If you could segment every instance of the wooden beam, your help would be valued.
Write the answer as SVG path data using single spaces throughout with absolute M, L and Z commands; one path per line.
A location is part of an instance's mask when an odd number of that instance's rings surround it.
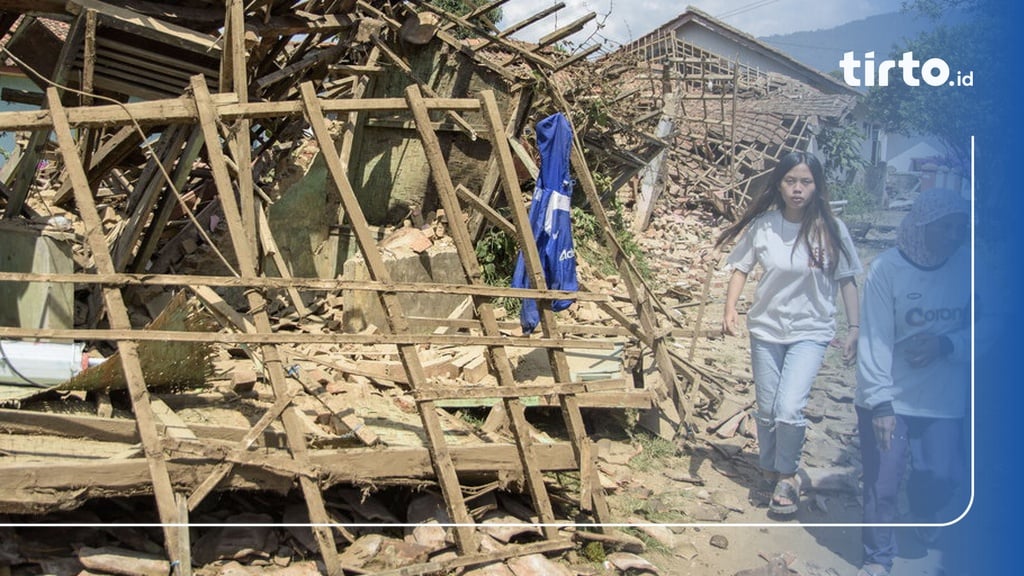
M 312 51 L 300 60 L 256 79 L 255 83 L 258 88 L 262 90 L 281 80 L 290 79 L 294 79 L 298 74 L 305 70 L 323 62 L 332 62 L 338 60 L 348 48 L 340 46 L 326 48 Z
M 523 29 L 536 22 L 541 20 L 565 7 L 565 2 L 559 2 L 519 22 L 513 24 L 505 28 L 499 35 L 501 38 L 505 38 Z
M 367 222 L 339 158 L 337 150 L 326 124 L 322 109 L 311 84 L 307 82 L 301 85 L 302 99 L 306 114 L 325 158 L 329 172 L 335 185 L 372 279 L 384 282 L 390 282 L 390 274 L 369 231 Z M 456 543 L 462 553 L 475 552 L 478 545 L 472 527 L 473 521 L 467 510 L 450 453 L 445 443 L 438 416 L 430 402 L 420 405 L 420 415 L 428 441 L 437 479 L 445 498 L 448 514 L 452 521 L 459 525 L 454 528 Z M 395 334 L 408 333 L 408 326 L 396 295 L 392 293 L 378 293 L 388 322 L 385 329 Z M 410 384 L 414 389 L 425 384 L 426 380 L 416 347 L 407 344 L 399 347 L 399 353 Z
M 171 562 L 180 562 L 183 553 L 179 550 L 179 530 L 188 530 L 185 526 L 173 526 L 179 519 L 176 500 L 162 453 L 154 415 L 139 359 L 137 342 L 120 341 L 117 346 L 121 356 L 122 366 L 131 395 L 131 399 L 151 478 L 159 516 L 161 520 L 168 554 Z M 46 93 L 51 117 L 68 176 L 72 180 L 76 203 L 85 227 L 86 238 L 97 270 L 108 274 L 115 271 L 102 230 L 102 224 L 71 132 L 59 94 L 55 88 L 49 88 Z M 119 288 L 103 288 L 103 295 L 106 302 L 108 320 L 113 328 L 122 330 L 132 328 Z M 189 572 L 190 567 L 178 569 Z
M 278 398 L 275 402 L 252 427 L 234 449 L 236 453 L 241 453 L 248 449 L 260 438 L 267 427 L 280 417 L 283 412 L 290 404 L 295 395 L 291 394 L 282 398 Z M 206 496 L 214 490 L 217 486 L 231 471 L 234 465 L 230 462 L 226 461 L 217 465 L 215 469 L 192 491 L 187 500 L 188 511 L 194 511 Z
M 282 255 L 271 230 L 265 210 L 260 205 L 256 212 L 258 230 L 257 234 L 264 253 L 272 259 L 280 277 L 285 278 L 292 278 L 289 264 Z M 286 291 L 297 313 L 302 317 L 307 316 L 310 312 L 303 302 L 301 295 L 295 287 L 287 287 Z
M 256 276 L 255 257 L 252 251 L 230 180 L 219 141 L 216 112 L 205 83 L 199 75 L 192 78 L 193 96 L 206 142 L 214 179 L 242 276 L 252 277 Z M 311 522 L 316 525 L 312 529 L 329 576 L 343 576 L 343 569 L 340 563 L 333 534 L 329 526 L 330 520 L 318 484 L 310 478 L 303 476 L 299 480 Z M 307 450 L 301 421 L 294 407 L 287 407 L 281 416 L 292 455 L 297 464 L 304 466 L 308 465 Z M 261 348 L 265 366 L 276 398 L 284 398 L 289 394 L 280 354 L 275 345 L 269 343 Z M 247 291 L 246 295 L 258 335 L 272 333 L 264 297 L 256 291 Z
M 469 22 L 464 18 L 459 17 L 431 4 L 420 4 L 421 7 L 440 16 L 445 19 L 460 25 L 479 34 L 486 39 L 507 49 L 529 61 L 548 69 L 554 68 L 554 64 L 549 60 L 543 57 L 525 50 L 517 45 L 496 34 L 492 34 L 481 27 Z
M 327 14 L 293 13 L 271 17 L 265 24 L 258 22 L 250 24 L 258 35 L 265 38 L 272 36 L 289 36 L 301 34 L 331 34 L 350 29 L 355 24 L 352 18 L 345 14 Z
M 489 221 L 501 230 L 514 237 L 516 234 L 515 227 L 505 218 L 476 195 L 474 194 L 463 185 L 459 184 L 454 188 L 459 197 L 466 201 Z
M 446 560 L 433 561 L 381 572 L 375 572 L 375 576 L 423 576 L 431 574 L 447 574 L 456 572 L 459 568 L 493 563 L 512 558 L 535 554 L 565 551 L 575 545 L 564 539 L 560 540 L 510 546 L 499 550 L 484 553 L 464 555 Z
M 66 0 L 0 0 L 0 11 L 4 12 L 19 13 L 40 13 L 65 14 Z
M 89 9 L 95 10 L 100 16 L 103 25 L 156 40 L 169 45 L 216 58 L 220 57 L 221 49 L 213 36 L 199 33 L 191 29 L 173 24 L 127 9 L 95 0 L 67 0 L 67 11 L 73 14 L 80 14 Z
M 137 181 L 136 186 L 129 198 L 129 217 L 114 243 L 113 252 L 115 270 L 124 270 L 131 258 L 138 241 L 150 219 L 161 192 L 165 187 L 164 170 L 180 157 L 188 131 L 183 125 L 171 125 L 163 132 L 155 150 Z
M 417 77 L 412 68 L 404 59 L 393 51 L 382 41 L 375 35 L 373 39 L 378 49 L 390 60 L 425 93 L 433 99 L 439 96 L 426 82 Z M 477 134 L 476 129 L 457 113 L 451 110 L 447 110 L 446 113 L 472 140 L 477 140 Z
M 198 123 L 198 117 L 193 105 L 185 97 L 116 105 L 104 105 L 66 109 L 69 124 L 74 128 L 89 127 L 103 127 L 128 124 L 134 120 L 143 125 L 149 124 Z M 221 121 L 232 121 L 242 117 L 252 119 L 297 116 L 302 113 L 301 104 L 291 101 L 256 102 L 245 104 L 239 103 L 235 94 L 218 94 L 211 96 Z M 378 98 L 357 100 L 326 100 L 321 104 L 325 113 L 371 112 L 398 112 L 406 110 L 405 101 L 399 98 Z M 37 111 L 0 112 L 0 130 L 8 131 L 49 129 L 53 126 L 50 117 Z M 479 101 L 471 99 L 438 98 L 425 100 L 428 109 L 465 111 L 470 112 L 479 111 Z
M 273 332 L 269 330 L 257 333 L 195 332 L 159 330 L 110 329 L 64 329 L 5 327 L 0 325 L 0 337 L 27 339 L 98 340 L 106 341 L 119 340 L 132 342 L 155 341 L 182 342 L 196 342 L 203 341 L 227 344 L 311 344 L 317 343 L 393 345 L 399 347 L 422 345 L 470 346 L 474 345 L 520 347 L 524 348 L 557 349 L 568 347 L 601 350 L 611 350 L 615 343 L 606 340 L 551 338 L 536 339 L 528 338 L 510 338 L 506 336 L 483 336 L 448 334 L 442 335 L 420 334 L 408 332 L 384 334 L 358 334 Z
M 502 186 L 505 190 L 507 203 L 511 207 L 526 268 L 534 286 L 540 288 L 547 287 L 535 238 L 521 194 L 518 189 L 511 151 L 507 139 L 495 137 L 492 141 L 493 152 L 500 170 Z M 604 522 L 610 518 L 600 504 L 603 500 L 595 496 L 595 490 L 602 490 L 601 486 L 593 484 L 595 462 L 577 401 L 572 395 L 561 395 L 559 399 L 563 416 L 579 466 L 581 487 L 580 504 L 583 511 L 593 511 L 599 522 Z M 486 121 L 492 133 L 496 135 L 505 133 L 493 92 L 484 90 L 480 95 Z M 538 307 L 543 336 L 547 340 L 561 337 L 552 309 L 547 301 L 538 301 Z M 553 373 L 558 382 L 571 382 L 570 373 L 564 349 L 550 347 L 548 354 Z
M 143 238 L 134 259 L 128 269 L 137 273 L 146 270 L 154 254 L 174 210 L 179 204 L 183 204 L 181 193 L 191 174 L 193 165 L 199 154 L 203 145 L 203 138 L 201 130 L 194 126 L 190 128 L 187 141 L 170 176 L 171 181 L 166 192 L 161 199 L 155 215 L 146 230 L 146 234 Z M 190 209 L 187 205 L 182 209 Z
M 473 243 L 466 225 L 438 138 L 432 128 L 428 112 L 423 103 L 419 89 L 415 85 L 406 88 L 406 97 L 413 115 L 431 173 L 431 177 L 449 221 L 449 230 L 467 278 L 471 284 L 483 284 L 483 278 Z M 533 453 L 533 441 L 522 405 L 516 397 L 504 397 L 505 410 L 510 417 L 510 427 L 518 448 L 524 476 L 535 510 L 542 524 L 545 537 L 554 540 L 557 536 L 554 513 L 542 475 L 536 465 Z M 511 390 L 515 385 L 515 379 L 507 353 L 503 346 L 492 346 L 487 349 L 490 362 L 495 369 L 500 386 Z M 491 303 L 478 297 L 473 302 L 485 336 L 498 336 L 500 332 Z M 496 133 L 492 125 L 491 139 L 496 140 L 503 137 L 504 128 L 498 125 Z
M 626 382 L 621 379 L 611 379 L 607 380 L 576 383 L 561 383 L 538 385 L 521 385 L 517 384 L 494 386 L 429 386 L 413 392 L 413 396 L 418 400 L 436 400 L 470 398 L 518 398 L 526 396 L 554 396 L 599 391 L 616 390 L 620 391 L 626 389 Z
M 87 499 L 151 493 L 152 485 L 145 460 L 135 459 L 65 463 L 46 462 L 40 463 L 0 462 L 0 505 L 6 510 L 35 514 L 65 510 L 70 505 Z M 429 480 L 433 473 L 428 449 L 420 447 L 376 447 L 312 451 L 309 464 L 319 470 L 325 487 L 369 481 L 380 484 L 405 482 L 416 479 Z M 282 450 L 249 450 L 244 455 L 244 461 L 221 487 L 225 489 L 288 491 L 293 483 L 293 476 L 279 471 L 287 469 L 292 461 L 290 454 Z M 460 474 L 493 474 L 497 471 L 514 471 L 519 467 L 517 451 L 513 444 L 484 444 L 452 447 L 453 459 Z M 202 458 L 192 458 L 168 461 L 168 470 L 175 485 L 187 490 L 196 486 L 213 471 L 218 462 Z M 544 472 L 570 471 L 576 466 L 568 443 L 537 445 L 537 461 Z
M 340 280 L 313 278 L 271 278 L 265 277 L 243 278 L 227 276 L 215 276 L 125 273 L 104 274 L 78 273 L 46 273 L 0 272 L 0 282 L 41 282 L 91 284 L 99 284 L 113 286 L 152 285 L 175 286 L 204 285 L 208 286 L 279 289 L 298 288 L 325 291 L 345 290 L 405 293 L 434 293 L 476 295 L 495 297 L 516 297 L 558 299 L 575 298 L 580 301 L 609 302 L 613 300 L 612 295 L 593 292 L 574 292 L 559 290 L 543 290 L 457 284 L 432 284 L 405 282 L 384 283 L 373 281 Z
M 232 127 L 233 137 L 228 141 L 229 149 L 237 167 L 237 183 L 242 226 L 252 254 L 258 254 L 256 204 L 252 165 L 251 122 L 246 118 L 239 118 Z M 222 76 L 229 76 L 231 79 L 222 78 L 222 85 L 227 81 L 230 90 L 221 89 L 221 92 L 233 91 L 237 96 L 240 104 L 249 103 L 249 96 L 245 39 L 245 14 L 242 0 L 228 0 L 225 29 L 228 48 L 221 63 L 226 63 L 226 70 L 222 70 Z
M 591 12 L 586 15 L 574 21 L 569 24 L 550 33 L 540 38 L 537 42 L 537 47 L 530 50 L 535 52 L 542 48 L 555 43 L 581 30 L 587 23 L 596 18 L 596 13 Z

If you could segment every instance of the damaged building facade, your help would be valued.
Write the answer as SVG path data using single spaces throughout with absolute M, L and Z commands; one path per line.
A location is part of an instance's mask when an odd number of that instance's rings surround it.
M 3 99 L 36 108 L 0 113 L 0 130 L 16 135 L 16 146 L 2 169 L 3 241 L 0 276 L 4 365 L 0 387 L 0 513 L 19 520 L 76 509 L 92 499 L 152 497 L 162 539 L 154 570 L 182 574 L 222 558 L 190 523 L 309 524 L 289 534 L 290 547 L 316 557 L 325 573 L 430 574 L 563 552 L 579 542 L 616 538 L 597 461 L 598 448 L 586 431 L 588 410 L 635 408 L 646 426 L 668 438 L 691 439 L 724 414 L 726 377 L 699 364 L 681 343 L 701 336 L 702 319 L 686 322 L 628 259 L 602 206 L 610 196 L 628 197 L 640 229 L 686 202 L 709 204 L 719 217 L 732 218 L 782 153 L 809 147 L 819 123 L 843 120 L 855 97 L 719 56 L 666 28 L 608 55 L 597 44 L 572 54 L 552 48 L 580 31 L 595 15 L 571 22 L 531 45 L 508 37 L 558 10 L 545 11 L 498 32 L 486 17 L 500 0 L 459 17 L 422 2 L 105 2 L 74 0 L 67 2 L 2 2 L 3 57 L 35 83 L 35 90 L 4 90 Z M 580 203 L 595 216 L 617 271 L 616 282 L 583 280 L 575 293 L 548 290 L 526 210 L 539 160 L 530 132 L 538 120 L 562 110 L 576 128 L 569 157 Z M 533 289 L 516 289 L 485 284 L 476 244 L 490 227 L 505 231 L 521 250 Z M 527 337 L 494 303 L 495 298 L 576 299 L 573 310 L 557 315 L 542 306 L 538 333 Z M 300 504 L 231 520 L 218 516 L 217 501 L 236 492 L 292 494 Z M 365 506 L 367 495 L 393 487 L 416 489 L 400 513 Z M 551 407 L 560 422 L 544 433 L 527 419 L 527 406 Z M 470 427 L 451 412 L 466 405 L 490 407 L 481 426 Z M 404 540 L 349 526 L 374 522 L 405 527 Z M 48 373 L 25 372 L 46 343 Z M 79 562 L 111 561 L 103 549 L 82 549 Z M 687 265 L 703 277 L 712 256 Z M 494 524 L 521 524 L 518 532 L 487 530 Z

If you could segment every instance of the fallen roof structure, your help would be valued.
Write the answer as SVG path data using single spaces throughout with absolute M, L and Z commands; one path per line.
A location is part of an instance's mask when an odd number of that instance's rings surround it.
M 325 503 L 324 490 L 338 484 L 428 483 L 440 490 L 459 558 L 403 568 L 401 574 L 429 573 L 567 546 L 553 490 L 590 524 L 610 519 L 580 407 L 658 407 L 671 432 L 693 433 L 694 398 L 706 405 L 720 402 L 719 377 L 685 359 L 667 343 L 675 317 L 634 269 L 614 236 L 579 138 L 572 145 L 571 165 L 619 269 L 620 291 L 547 291 L 523 196 L 521 172 L 532 160 L 521 139 L 526 124 L 551 111 L 572 109 L 551 78 L 590 54 L 561 55 L 546 48 L 580 29 L 579 20 L 528 46 L 489 28 L 485 16 L 498 0 L 461 18 L 421 3 L 231 1 L 178 3 L 73 1 L 0 4 L 25 16 L 2 21 L 13 30 L 4 50 L 43 90 L 38 111 L 1 113 L 0 130 L 22 132 L 19 149 L 3 169 L 4 219 L 68 243 L 74 271 L 27 269 L 0 271 L 0 281 L 22 292 L 71 284 L 77 291 L 72 322 L 0 326 L 2 339 L 92 342 L 117 354 L 64 385 L 16 388 L 0 423 L 6 435 L 0 465 L 0 509 L 11 514 L 34 514 L 77 506 L 89 498 L 152 493 L 171 569 L 191 574 L 190 518 L 214 490 L 299 488 L 326 572 L 350 572 L 337 539 L 354 540 Z M 467 502 L 497 486 L 520 486 L 532 505 L 524 520 L 539 523 L 546 544 L 481 549 L 480 519 Z M 485 285 L 474 244 L 486 223 L 509 231 L 522 251 L 535 288 L 528 290 Z M 599 314 L 600 324 L 567 322 L 542 306 L 540 336 L 515 338 L 490 301 L 497 297 L 574 298 Z M 445 401 L 486 398 L 500 405 L 508 433 L 482 439 L 466 432 L 442 407 Z M 434 272 L 432 245 L 445 245 L 453 256 L 457 280 L 401 280 L 393 255 L 407 247 Z M 656 370 L 639 388 L 615 361 L 611 370 L 574 367 L 573 360 L 596 350 L 603 361 L 625 348 L 651 359 Z M 354 332 L 341 330 L 338 301 L 354 292 L 369 294 L 382 318 Z M 527 399 L 558 407 L 564 420 L 559 438 L 544 440 L 524 417 Z M 60 397 L 97 415 L 65 415 L 30 408 L 32 399 L 55 389 L 91 389 L 93 393 Z M 457 303 L 410 315 L 408 295 L 455 294 Z M 572 492 L 553 485 L 546 473 L 572 470 L 579 483 Z M 382 395 L 388 408 L 372 414 L 353 404 L 360 395 Z M 522 358 L 537 352 L 545 365 L 542 376 L 521 373 Z M 60 37 L 62 26 L 41 26 L 42 15 L 67 24 L 60 51 L 39 47 Z M 344 265 L 357 252 L 366 276 L 345 276 Z M 457 362 L 451 353 L 474 347 L 485 360 Z M 127 387 L 127 415 L 107 389 Z M 167 370 L 184 365 L 194 373 L 170 376 Z M 230 379 L 227 392 L 207 384 Z M 184 344 L 182 356 L 171 355 L 172 344 Z M 202 383 L 184 390 L 189 375 Z

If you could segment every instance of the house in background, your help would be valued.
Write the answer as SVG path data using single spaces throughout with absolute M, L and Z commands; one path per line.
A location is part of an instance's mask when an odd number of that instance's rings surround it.
M 632 82 L 619 82 L 634 108 L 650 110 L 644 118 L 666 119 L 673 129 L 658 132 L 671 135 L 666 158 L 653 161 L 643 170 L 636 195 L 636 229 L 643 230 L 652 218 L 699 196 L 724 216 L 733 220 L 752 196 L 762 190 L 772 170 L 784 155 L 793 151 L 819 152 L 817 137 L 825 127 L 844 125 L 854 119 L 853 112 L 862 95 L 838 80 L 805 65 L 773 47 L 690 6 L 683 14 L 601 59 L 611 70 L 633 66 L 637 72 Z M 664 190 L 667 199 L 658 200 Z
M 955 189 L 961 186 L 959 178 L 943 174 L 955 172 L 945 160 L 944 147 L 934 139 L 919 135 L 907 136 L 889 133 L 868 118 L 863 101 L 864 92 L 849 86 L 839 79 L 805 64 L 784 52 L 691 6 L 685 12 L 646 35 L 624 46 L 622 50 L 644 54 L 650 60 L 679 58 L 678 54 L 666 53 L 661 38 L 670 37 L 762 73 L 786 77 L 814 90 L 812 97 L 820 104 L 826 100 L 822 96 L 853 96 L 859 104 L 841 118 L 829 118 L 826 122 L 856 123 L 862 136 L 861 157 L 865 164 L 864 172 L 856 176 L 876 196 L 884 199 L 886 175 L 892 171 L 922 176 L 922 184 L 927 186 L 932 182 Z M 929 164 L 938 165 L 938 175 L 924 174 L 920 168 Z M 804 112 L 807 105 L 794 103 L 793 111 L 796 115 Z M 813 138 L 807 150 L 818 153 L 817 143 Z M 713 84 L 724 80 L 715 78 L 709 81 L 711 89 L 720 89 Z
M 802 63 L 787 54 L 747 33 L 733 27 L 692 6 L 688 6 L 685 12 L 648 34 L 622 47 L 624 51 L 647 50 L 646 60 L 656 59 L 660 48 L 657 39 L 670 36 L 724 58 L 734 60 L 740 64 L 766 74 L 778 74 L 807 85 L 825 94 L 860 96 L 859 92 L 837 79 Z

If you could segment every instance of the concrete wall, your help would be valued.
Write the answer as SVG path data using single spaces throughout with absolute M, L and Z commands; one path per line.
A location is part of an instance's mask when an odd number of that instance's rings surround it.
M 449 243 L 445 245 L 435 244 L 429 249 L 419 254 L 405 247 L 390 249 L 384 252 L 385 261 L 394 282 L 409 282 L 463 284 L 467 282 L 455 247 Z M 386 319 L 376 293 L 365 291 L 346 291 L 343 296 L 343 330 L 350 332 L 360 331 L 371 325 L 382 327 L 387 326 Z M 418 316 L 446 318 L 466 297 L 458 294 L 411 293 L 399 293 L 399 301 L 406 316 Z M 369 279 L 365 264 L 361 257 L 354 257 L 345 262 L 343 279 L 364 281 Z M 414 332 L 430 332 L 433 328 L 413 325 Z
M 74 312 L 73 285 L 68 283 L 48 283 L 40 282 L 26 283 L 0 282 L 0 325 L 31 328 L 74 328 Z M 73 273 L 73 266 L 70 243 L 41 235 L 36 231 L 12 222 L 0 223 L 0 270 L 7 272 Z
M 392 117 L 364 114 L 360 119 L 349 167 L 353 185 L 370 225 L 398 225 L 414 206 L 426 214 L 441 206 L 430 178 L 430 172 L 417 131 L 410 125 L 411 114 L 403 114 Z M 442 97 L 476 98 L 483 89 L 493 91 L 505 121 L 510 113 L 507 83 L 495 74 L 479 66 L 462 53 L 452 53 L 437 39 L 404 55 L 417 76 Z M 480 113 L 463 113 L 462 117 L 476 130 L 480 137 L 475 140 L 456 126 L 447 115 L 435 111 L 430 117 L 442 127 L 437 133 L 453 182 L 463 184 L 472 190 L 478 190 L 482 185 L 491 151 L 485 121 Z M 373 80 L 366 97 L 404 97 L 406 89 L 412 82 L 406 74 L 393 66 Z

